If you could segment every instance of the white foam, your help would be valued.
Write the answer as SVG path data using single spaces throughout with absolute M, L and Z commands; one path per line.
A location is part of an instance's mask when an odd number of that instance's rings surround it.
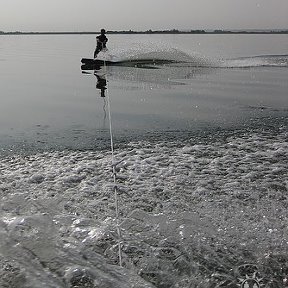
M 187 67 L 214 67 L 218 61 L 218 60 L 215 61 L 208 57 L 194 52 L 185 52 L 177 48 L 171 46 L 167 44 L 162 43 L 141 43 L 139 42 L 124 48 L 114 48 L 110 49 L 105 52 L 100 52 L 98 58 L 102 60 L 117 61 L 149 60 L 163 60 L 177 62 L 181 63 Z
M 149 282 L 158 285 L 173 285 L 185 281 L 192 283 L 192 275 L 197 275 L 204 259 L 227 261 L 227 275 L 233 270 L 229 263 L 230 249 L 241 262 L 247 260 L 241 253 L 243 247 L 259 259 L 266 259 L 264 253 L 276 251 L 280 248 L 284 251 L 287 240 L 284 225 L 288 219 L 286 206 L 288 185 L 287 164 L 288 149 L 287 134 L 284 129 L 277 135 L 262 132 L 230 137 L 226 140 L 213 143 L 190 145 L 160 142 L 156 143 L 143 142 L 131 143 L 116 152 L 117 171 L 119 187 L 119 199 L 125 271 L 113 265 L 117 262 L 117 235 L 115 227 L 115 211 L 111 170 L 111 156 L 109 151 L 64 152 L 44 153 L 32 155 L 1 158 L 0 170 L 1 214 L 1 235 L 0 262 L 5 259 L 20 269 L 20 275 L 29 274 L 30 288 L 46 282 L 46 287 L 63 287 L 62 281 L 80 283 L 82 278 L 87 282 L 110 287 L 129 287 L 139 282 L 138 287 L 149 287 L 148 283 L 138 278 L 137 273 Z M 47 269 L 38 263 L 46 263 Z M 215 245 L 221 250 L 213 250 Z M 220 249 L 229 248 L 226 252 Z
M 141 60 L 149 59 L 160 60 L 166 60 L 176 62 L 185 67 L 233 68 L 269 67 L 288 67 L 288 55 L 263 55 L 248 57 L 242 57 L 233 59 L 229 59 L 221 58 L 223 59 L 214 58 L 192 51 L 183 51 L 166 43 L 158 42 L 148 43 L 150 42 L 139 42 L 131 44 L 131 42 L 129 47 L 121 48 L 113 48 L 104 52 L 100 52 L 98 58 L 104 60 L 114 61 Z
M 246 57 L 242 57 L 237 59 L 226 59 L 221 61 L 220 63 L 220 67 L 227 68 L 240 68 L 261 67 L 288 67 L 288 56 L 286 55 L 269 55 L 265 56 Z

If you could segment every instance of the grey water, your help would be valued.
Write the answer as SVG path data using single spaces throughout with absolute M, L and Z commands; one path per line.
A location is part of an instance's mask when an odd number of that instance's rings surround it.
M 123 59 L 135 56 L 147 57 L 147 50 L 153 57 L 172 58 L 178 60 L 189 57 L 195 67 L 163 67 L 157 70 L 147 69 L 137 69 L 126 67 L 108 67 L 107 78 L 112 107 L 114 132 L 126 137 L 139 137 L 148 133 L 179 130 L 189 131 L 198 127 L 239 124 L 262 115 L 278 114 L 287 108 L 287 57 L 280 62 L 281 58 L 260 58 L 266 55 L 287 55 L 287 35 L 168 35 L 110 35 L 109 40 L 109 55 Z M 8 150 L 15 146 L 18 151 L 23 145 L 23 150 L 49 148 L 82 148 L 102 146 L 101 139 L 106 138 L 107 122 L 106 99 L 99 97 L 100 92 L 96 88 L 96 77 L 86 74 L 81 74 L 80 61 L 82 57 L 91 57 L 95 42 L 94 36 L 32 36 L 1 36 L 1 95 L 0 128 L 2 149 Z M 270 67 L 264 67 L 267 61 L 271 61 Z M 207 66 L 198 68 L 199 64 Z
M 180 287 L 242 287 L 251 286 L 282 287 L 287 284 L 288 240 L 287 219 L 288 164 L 287 122 L 288 106 L 288 35 L 226 35 L 109 35 L 108 51 L 98 57 L 109 60 L 145 60 L 149 59 L 174 60 L 171 64 L 156 65 L 152 62 L 142 66 L 105 66 L 95 70 L 81 69 L 81 58 L 91 58 L 95 47 L 95 35 L 29 35 L 0 37 L 0 198 L 0 287 Z M 118 239 L 110 146 L 109 105 L 115 150 L 118 192 L 121 239 Z M 119 266 L 118 244 L 120 240 L 124 267 Z M 105 89 L 99 89 L 99 78 L 106 81 Z

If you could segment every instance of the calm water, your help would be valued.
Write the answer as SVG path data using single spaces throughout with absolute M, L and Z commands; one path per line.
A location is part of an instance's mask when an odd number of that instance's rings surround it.
M 1 88 L 0 101 L 0 287 L 36 288 L 41 287 L 184 287 L 250 287 L 264 285 L 268 287 L 283 287 L 287 281 L 288 243 L 287 214 L 288 166 L 287 120 L 288 108 L 288 35 L 109 35 L 108 52 L 98 56 L 108 60 L 151 59 L 174 60 L 173 64 L 132 67 L 107 66 L 99 70 L 81 70 L 81 57 L 92 57 L 95 44 L 94 35 L 44 36 L 0 36 L 0 76 Z M 110 102 L 115 149 L 119 207 L 120 239 L 117 230 L 111 161 L 108 108 Z M 104 98 L 97 84 L 97 76 L 107 81 Z M 118 241 L 121 241 L 123 267 L 119 266 Z
M 281 114 L 287 107 L 287 35 L 152 35 L 110 35 L 108 55 L 120 59 L 135 57 L 159 57 L 164 59 L 187 60 L 193 62 L 187 67 L 163 67 L 157 70 L 122 67 L 109 67 L 106 75 L 113 117 L 114 132 L 124 137 L 141 137 L 148 132 L 159 133 L 172 130 L 190 131 L 205 126 L 231 126 L 246 122 L 248 119 L 277 114 Z M 24 149 L 70 148 L 94 148 L 102 145 L 108 128 L 106 99 L 100 98 L 100 90 L 96 89 L 96 77 L 90 74 L 82 74 L 80 68 L 80 58 L 92 56 L 95 41 L 94 36 L 6 36 L 0 38 L 1 90 L 0 124 L 1 144 L 4 150 L 14 147 L 18 152 L 22 145 Z M 200 68 L 194 67 L 200 65 L 208 67 Z M 286 55 L 281 58 L 274 55 Z M 257 57 L 265 55 L 269 57 Z

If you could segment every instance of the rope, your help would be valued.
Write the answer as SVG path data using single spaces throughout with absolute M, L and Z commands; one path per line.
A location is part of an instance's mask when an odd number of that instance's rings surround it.
M 117 164 L 115 160 L 114 153 L 114 148 L 112 124 L 110 99 L 108 91 L 108 87 L 107 86 L 107 91 L 106 96 L 107 94 L 108 106 L 107 104 L 108 110 L 109 129 L 110 137 L 111 154 L 112 170 L 113 175 L 114 191 L 114 201 L 116 217 L 116 226 L 118 237 L 118 252 L 119 264 L 122 268 L 122 259 L 121 240 L 122 238 L 121 231 L 119 223 L 119 209 L 118 192 L 116 174 L 116 166 Z M 106 60 L 104 58 L 104 72 L 106 76 L 107 74 Z

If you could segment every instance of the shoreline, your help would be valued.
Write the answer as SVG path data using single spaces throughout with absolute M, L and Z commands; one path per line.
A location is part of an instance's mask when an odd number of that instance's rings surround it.
M 106 34 L 288 34 L 288 30 L 284 29 L 285 30 L 257 31 L 247 31 L 243 30 L 239 31 L 219 30 L 209 31 L 201 30 L 181 31 L 177 30 L 151 31 L 153 30 L 143 31 L 131 31 L 133 30 L 125 31 L 107 31 Z M 3 35 L 84 35 L 99 34 L 99 31 L 79 31 L 81 32 L 73 31 L 72 32 L 66 31 L 52 32 L 48 31 L 40 32 L 22 32 L 18 31 L 10 32 L 6 32 L 0 31 L 0 36 Z

